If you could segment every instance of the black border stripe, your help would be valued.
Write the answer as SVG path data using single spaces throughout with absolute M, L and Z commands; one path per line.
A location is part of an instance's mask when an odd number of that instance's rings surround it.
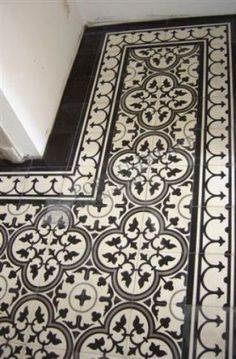
M 194 172 L 192 208 L 191 219 L 190 238 L 188 274 L 187 283 L 186 304 L 185 308 L 186 308 L 184 324 L 184 333 L 183 337 L 182 358 L 185 359 L 189 359 L 189 335 L 191 331 L 191 325 L 193 293 L 193 286 L 195 273 L 194 272 L 195 268 L 196 244 L 196 238 L 198 229 L 197 224 L 198 213 L 199 209 L 198 205 L 199 195 L 199 179 L 200 161 L 202 157 L 205 163 L 205 150 L 203 154 L 201 152 L 202 138 L 202 131 L 197 131 L 196 135 L 195 160 Z M 205 103 L 205 110 L 207 110 L 206 98 L 203 97 L 203 91 L 204 85 L 207 90 L 207 77 L 206 78 L 206 83 L 203 85 L 203 70 L 208 68 L 204 62 L 204 55 L 206 55 L 206 61 L 207 63 L 207 46 L 207 41 L 205 41 L 205 50 L 203 44 L 201 49 L 202 51 L 199 61 L 200 62 L 199 67 L 200 71 L 199 76 L 199 90 L 198 92 L 200 99 L 198 102 L 198 112 L 197 127 L 201 129 L 204 120 L 204 124 L 207 116 L 205 112 L 205 118 L 202 118 L 203 106 L 203 100 Z M 204 134 L 204 144 L 205 142 L 205 132 Z M 204 50 L 206 53 L 204 54 Z M 204 185 L 204 179 L 203 182 Z M 201 220 L 202 223 L 202 217 Z

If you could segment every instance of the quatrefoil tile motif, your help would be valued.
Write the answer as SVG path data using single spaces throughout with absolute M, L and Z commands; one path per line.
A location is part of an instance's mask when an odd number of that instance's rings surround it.
M 141 299 L 147 297 L 161 286 L 169 290 L 174 291 L 173 281 L 171 279 L 173 275 L 178 273 L 183 269 L 187 259 L 188 247 L 185 238 L 178 233 L 164 228 L 164 221 L 161 215 L 141 207 L 142 208 L 130 211 L 123 219 L 119 230 L 107 231 L 97 238 L 94 246 L 93 253 L 94 260 L 98 268 L 108 273 L 112 277 L 113 285 L 122 297 L 127 298 L 132 297 L 136 299 Z
M 167 317 L 159 318 L 159 331 L 157 332 L 155 324 L 147 309 L 138 304 L 133 303 L 121 305 L 111 311 L 109 316 L 102 323 L 98 314 L 97 319 L 98 326 L 88 331 L 81 338 L 77 343 L 74 358 L 82 358 L 83 353 L 89 353 L 92 357 L 93 354 L 108 358 L 118 355 L 118 357 L 129 357 L 134 358 L 161 357 L 171 359 L 176 359 L 180 358 L 180 354 L 179 349 L 174 341 L 169 336 L 164 334 L 160 329 L 169 327 L 170 318 Z
M 22 357 L 33 357 L 39 355 L 49 358 L 57 358 L 58 352 L 65 358 L 70 358 L 71 338 L 66 328 L 62 325 L 55 322 L 53 310 L 51 303 L 44 297 L 36 295 L 29 295 L 20 299 L 13 309 L 11 314 L 8 313 L 7 306 L 1 308 L 6 316 L 0 319 L 0 343 L 6 343 L 1 345 L 0 346 L 0 353 L 4 353 L 5 350 L 12 354 L 12 357 L 19 357 L 14 355 L 14 351 Z
M 178 147 L 178 143 L 174 145 L 168 135 L 158 132 L 150 132 L 139 137 L 134 143 L 132 148 L 121 151 L 110 160 L 109 174 L 114 181 L 125 185 L 127 189 L 127 194 L 133 201 L 141 204 L 145 202 L 146 204 L 156 203 L 167 195 L 170 186 L 174 186 L 184 182 L 191 175 L 193 168 L 193 159 L 187 152 Z
M 168 73 L 161 72 L 159 75 L 154 74 L 147 77 L 141 87 L 132 89 L 126 92 L 122 99 L 122 104 L 125 112 L 137 115 L 140 122 L 144 127 L 160 129 L 172 122 L 176 113 L 183 113 L 191 109 L 196 104 L 196 95 L 193 89 L 189 86 L 183 84 L 179 85 L 176 77 Z
M 74 268 L 82 264 L 88 256 L 90 251 L 90 237 L 85 231 L 74 227 L 72 214 L 68 208 L 60 206 L 52 206 L 42 211 L 32 222 L 31 225 L 24 226 L 14 233 L 10 240 L 10 244 L 8 248 L 8 254 L 13 263 L 22 269 L 22 277 L 28 287 L 32 289 L 37 287 L 40 290 L 45 290 L 55 285 L 60 279 L 64 271 Z

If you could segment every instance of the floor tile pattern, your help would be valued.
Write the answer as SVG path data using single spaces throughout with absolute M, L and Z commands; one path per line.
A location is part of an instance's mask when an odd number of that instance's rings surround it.
M 234 244 L 234 158 L 233 91 L 231 40 L 232 20 L 183 26 L 154 27 L 122 31 L 106 32 L 94 81 L 72 166 L 66 170 L 55 172 L 0 172 L 0 183 L 0 323 L 0 358 L 11 358 L 137 359 L 146 358 L 233 358 L 235 249 Z M 93 29 L 84 36 L 94 36 Z

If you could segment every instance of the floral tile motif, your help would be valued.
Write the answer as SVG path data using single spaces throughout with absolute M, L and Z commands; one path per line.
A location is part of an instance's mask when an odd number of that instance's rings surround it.
M 228 358 L 233 358 L 235 250 L 234 236 L 235 210 L 234 191 L 235 187 L 232 55 L 231 50 L 231 32 L 236 22 L 233 17 L 226 21 L 220 20 L 202 24 L 198 20 L 188 25 L 161 27 L 153 23 L 148 26 L 130 25 L 130 30 L 115 29 L 97 30 L 100 38 L 104 37 L 103 46 L 72 166 L 63 171 L 0 172 L 0 357 L 7 358 L 129 359 L 156 358 Z M 89 38 L 91 30 L 87 30 L 85 37 Z

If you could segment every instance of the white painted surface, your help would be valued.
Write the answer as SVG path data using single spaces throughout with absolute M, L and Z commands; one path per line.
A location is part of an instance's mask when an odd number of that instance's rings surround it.
M 77 3 L 81 16 L 84 21 L 98 22 L 143 20 L 154 19 L 167 18 L 171 16 L 177 17 L 184 16 L 196 16 L 219 15 L 234 13 L 236 13 L 236 0 L 156 0 L 105 0 L 107 1 L 99 0 L 79 0 Z
M 0 91 L 0 128 L 4 129 L 4 131 L 7 135 L 10 141 L 11 146 L 15 148 L 15 151 L 18 155 L 15 161 L 22 161 L 29 155 L 33 157 L 37 157 L 38 153 L 31 139 L 28 135 L 18 118 L 5 97 L 1 90 Z M 8 146 L 0 134 L 0 150 Z
M 35 145 L 35 149 L 38 155 L 42 155 L 55 118 L 58 107 L 78 46 L 83 24 L 79 15 L 78 7 L 74 3 L 67 0 L 60 0 L 56 1 L 0 1 L 0 49 L 1 53 L 0 62 L 0 87 L 16 115 Z M 14 122 L 8 126 L 10 131 L 14 131 Z

